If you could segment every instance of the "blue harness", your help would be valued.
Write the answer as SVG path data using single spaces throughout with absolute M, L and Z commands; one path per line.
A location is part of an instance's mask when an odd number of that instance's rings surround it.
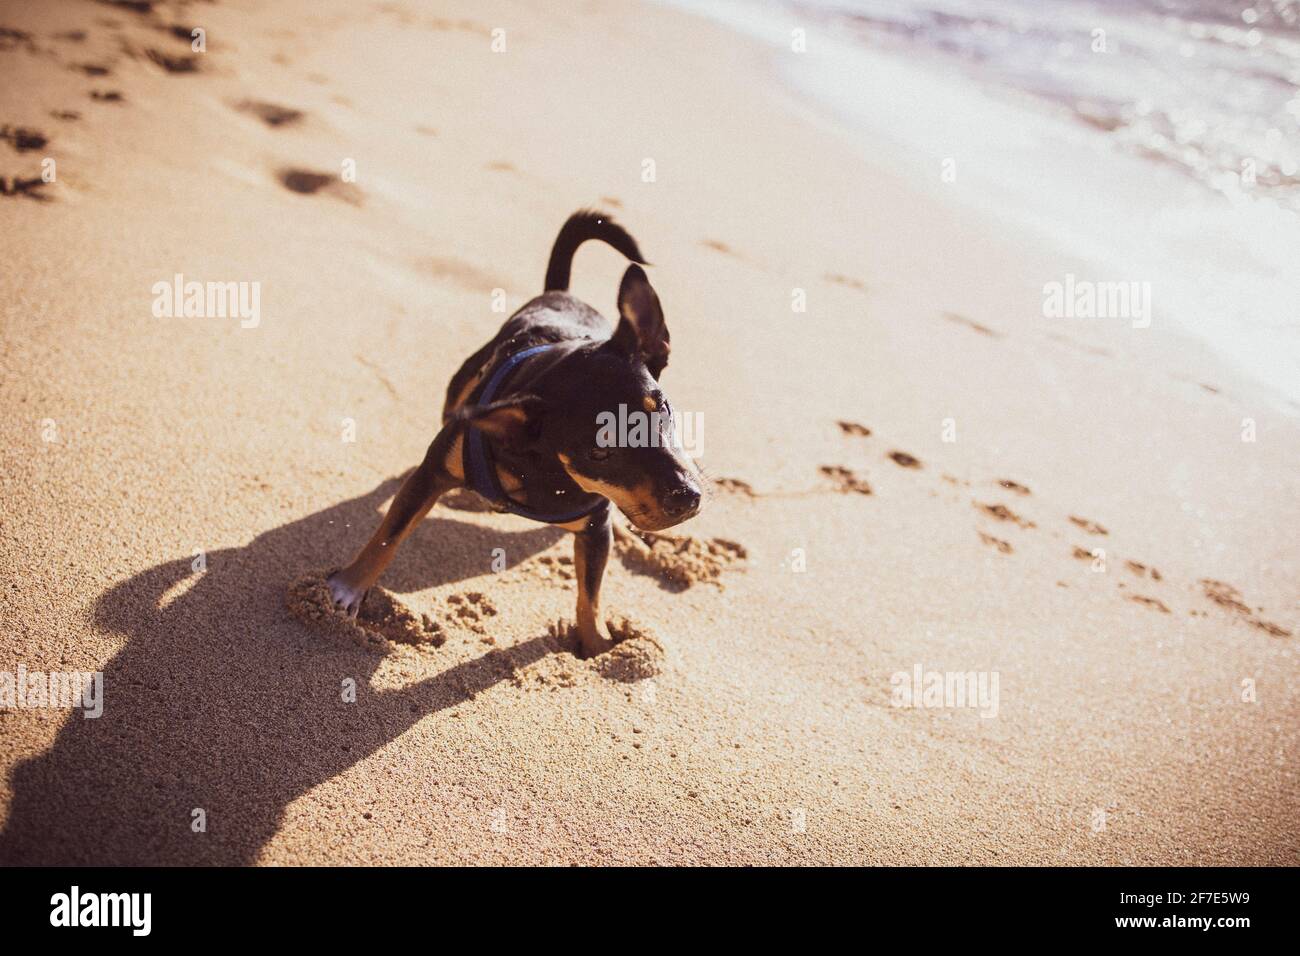
M 550 515 L 531 510 L 511 499 L 501 487 L 491 455 L 482 433 L 472 426 L 467 428 L 464 442 L 463 463 L 468 487 L 498 508 L 531 520 L 553 524 L 565 524 L 587 516 L 606 504 L 603 499 L 598 499 L 593 505 L 566 514 Z M 478 404 L 486 404 L 492 401 L 498 389 L 512 371 L 526 359 L 536 354 L 553 348 L 554 344 L 542 344 L 518 352 L 510 356 L 495 370 L 475 400 Z

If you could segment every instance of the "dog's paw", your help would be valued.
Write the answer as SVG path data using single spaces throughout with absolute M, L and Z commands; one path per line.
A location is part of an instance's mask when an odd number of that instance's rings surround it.
M 608 628 L 603 622 L 597 621 L 580 622 L 574 628 L 578 641 L 578 652 L 577 656 L 581 659 L 590 659 L 611 649 L 614 643 Z
M 356 618 L 365 599 L 369 589 L 358 588 L 351 585 L 345 581 L 340 571 L 335 571 L 328 576 L 326 583 L 335 607 L 343 611 L 351 618 Z
M 346 638 L 367 649 L 390 654 L 398 644 L 421 648 L 440 647 L 447 639 L 442 625 L 425 614 L 420 615 L 408 608 L 392 594 L 379 586 L 359 592 L 343 584 L 345 574 L 308 571 L 296 578 L 288 587 L 285 597 L 288 610 L 307 626 L 320 633 Z

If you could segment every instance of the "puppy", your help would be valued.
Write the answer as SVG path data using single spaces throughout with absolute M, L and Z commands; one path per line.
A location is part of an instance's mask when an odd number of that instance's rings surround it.
M 702 498 L 696 471 L 675 440 L 671 407 L 658 382 L 669 358 L 670 340 L 660 303 L 640 264 L 645 264 L 634 238 L 603 213 L 581 210 L 566 221 L 553 245 L 543 292 L 510 317 L 492 339 L 469 358 L 449 383 L 441 427 L 420 465 L 406 478 L 375 533 L 350 564 L 328 576 L 334 604 L 354 617 L 405 537 L 447 490 L 468 486 L 499 510 L 566 528 L 575 534 L 574 560 L 578 584 L 577 631 L 584 656 L 600 653 L 612 644 L 600 612 L 600 588 L 612 541 L 611 502 L 637 527 L 659 531 L 686 520 L 699 512 Z M 573 254 L 588 238 L 604 241 L 632 261 L 618 289 L 618 326 L 567 292 Z M 634 448 L 609 442 L 608 416 L 625 419 L 631 413 L 642 413 L 649 425 Z

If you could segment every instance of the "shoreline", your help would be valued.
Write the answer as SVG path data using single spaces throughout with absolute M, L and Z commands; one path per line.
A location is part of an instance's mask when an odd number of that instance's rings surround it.
M 832 34 L 833 14 L 802 19 L 782 9 L 749 2 L 713 2 L 698 8 L 671 0 L 657 0 L 664 6 L 725 27 L 764 49 L 771 81 L 779 86 L 795 112 L 828 128 L 851 145 L 869 165 L 885 169 L 927 195 L 942 193 L 988 227 L 1045 243 L 1094 282 L 1142 281 L 1157 290 L 1158 324 L 1196 350 L 1207 350 L 1225 375 L 1247 380 L 1278 410 L 1300 415 L 1300 390 L 1286 388 L 1286 382 L 1300 381 L 1300 339 L 1284 322 L 1300 286 L 1285 281 L 1286 267 L 1276 255 L 1270 263 L 1257 259 L 1267 234 L 1276 250 L 1300 242 L 1300 222 L 1269 199 L 1238 190 L 1235 203 L 1159 162 L 1118 151 L 1113 143 L 1059 106 L 970 77 L 932 52 L 908 60 L 903 50 L 876 47 Z M 1216 316 L 1207 299 L 1225 313 L 1275 314 L 1273 326 L 1247 326 Z M 1144 249 L 1169 245 L 1199 266 L 1152 259 Z M 780 43 L 797 27 L 807 48 L 801 56 L 789 56 Z M 1224 259 L 1250 260 L 1253 276 L 1237 275 L 1222 266 Z M 1116 214 L 1126 205 L 1138 211 L 1108 221 L 1094 214 L 1099 207 Z M 844 91 L 871 91 L 900 90 L 899 100 L 874 94 L 845 96 Z M 1042 282 L 1062 281 L 1062 274 L 1050 274 Z M 1218 279 L 1202 279 L 1202 268 Z

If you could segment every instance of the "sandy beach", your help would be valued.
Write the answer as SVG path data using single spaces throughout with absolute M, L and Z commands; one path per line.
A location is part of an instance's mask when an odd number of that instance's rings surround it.
M 937 174 L 930 189 L 785 89 L 770 48 L 695 15 L 657 4 L 381 3 L 0 2 L 0 404 L 0 672 L 102 672 L 102 717 L 51 707 L 0 707 L 0 864 L 1300 864 L 1300 410 L 1178 330 L 1157 304 L 1151 323 L 1044 317 L 1043 286 L 1090 267 L 955 200 Z M 567 636 L 575 587 L 569 534 L 477 508 L 467 494 L 439 504 L 403 547 L 366 612 L 410 640 L 359 642 L 338 619 L 295 616 L 295 581 L 348 561 L 437 431 L 447 380 L 514 310 L 540 292 L 550 246 L 567 215 L 586 206 L 610 212 L 638 239 L 670 325 L 674 352 L 662 382 L 675 407 L 699 416 L 708 497 L 702 512 L 647 552 L 622 547 L 609 565 L 603 600 L 630 638 L 614 659 L 578 660 Z M 257 285 L 256 311 L 204 318 L 156 305 L 175 280 Z M 593 242 L 576 256 L 572 292 L 612 316 L 624 258 Z M 931 673 L 974 675 L 984 701 L 899 706 Z

